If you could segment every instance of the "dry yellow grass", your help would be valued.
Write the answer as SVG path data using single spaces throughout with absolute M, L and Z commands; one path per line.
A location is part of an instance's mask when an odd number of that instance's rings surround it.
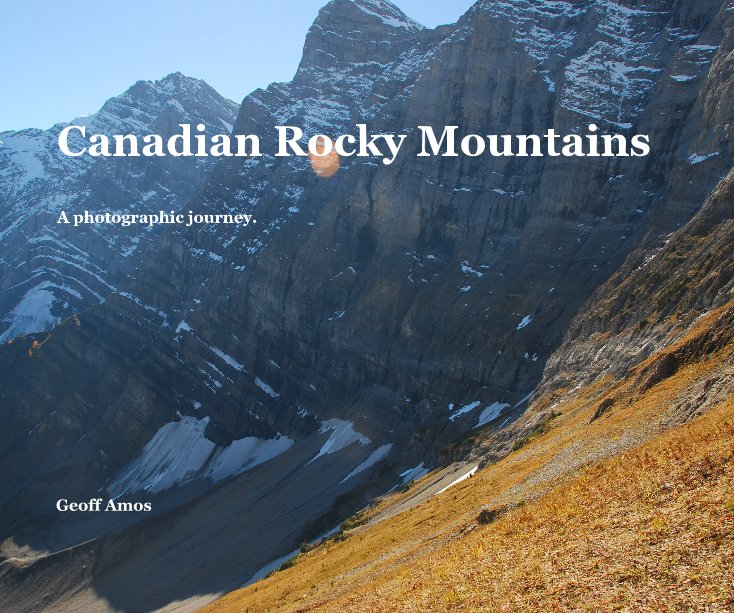
M 211 604 L 207 611 L 282 611 L 578 610 L 734 610 L 734 399 L 729 398 L 688 424 L 667 431 L 669 408 L 695 384 L 732 359 L 731 345 L 706 359 L 683 366 L 675 375 L 638 394 L 636 375 L 651 363 L 642 364 L 627 380 L 613 384 L 606 382 L 579 392 L 561 407 L 562 413 L 544 432 L 517 451 L 446 492 L 398 514 L 353 530 L 345 543 L 328 543 L 300 557 L 293 567 Z M 482 508 L 496 508 L 518 502 L 522 504 L 486 526 L 475 519 Z M 624 399 L 598 420 L 589 422 L 600 401 L 609 396 Z M 372 516 L 404 502 L 411 492 L 385 499 Z M 713 320 L 701 320 L 700 330 Z
M 723 610 L 734 607 L 734 485 L 732 470 L 734 455 L 734 403 L 728 401 L 709 416 L 658 441 L 587 470 L 565 486 L 499 519 L 493 526 L 479 528 L 435 554 L 416 559 L 415 570 L 403 567 L 332 602 L 320 602 L 322 610 L 335 610 L 344 606 L 356 610 L 473 610 L 610 609 L 628 606 L 638 610 L 693 608 L 701 611 L 706 605 Z

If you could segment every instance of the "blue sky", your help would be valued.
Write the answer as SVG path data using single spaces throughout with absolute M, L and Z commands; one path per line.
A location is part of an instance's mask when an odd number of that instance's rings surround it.
M 105 100 L 124 91 L 138 79 L 159 79 L 175 70 L 205 80 L 224 95 L 238 102 L 249 92 L 272 82 L 290 80 L 300 59 L 303 41 L 307 31 L 325 0 L 211 0 L 205 3 L 197 0 L 129 0 L 122 2 L 91 0 L 11 0 L 0 3 L 0 22 L 3 26 L 0 36 L 0 76 L 2 87 L 0 98 L 0 131 L 30 127 L 49 128 L 52 124 L 95 112 Z M 429 27 L 453 22 L 473 4 L 474 0 L 393 0 L 406 14 Z

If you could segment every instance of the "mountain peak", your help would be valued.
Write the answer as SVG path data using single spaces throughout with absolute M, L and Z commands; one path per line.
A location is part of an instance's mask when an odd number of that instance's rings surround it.
M 175 71 L 158 80 L 144 82 L 149 86 L 167 93 L 174 93 L 188 91 L 199 88 L 210 89 L 210 86 L 204 81 L 185 75 L 179 71 Z
M 175 71 L 153 82 L 157 84 L 164 85 L 170 84 L 171 85 L 177 85 L 188 82 L 194 82 L 198 80 L 188 77 L 179 71 Z
M 320 11 L 308 34 L 304 47 L 303 57 L 299 69 L 301 75 L 313 68 L 328 69 L 342 69 L 348 64 L 358 64 L 366 62 L 386 63 L 394 60 L 397 49 L 403 47 L 412 40 L 416 32 L 425 29 L 422 25 L 406 16 L 399 8 L 387 0 L 331 0 Z
M 357 7 L 361 12 L 369 17 L 378 19 L 387 26 L 406 29 L 410 31 L 424 29 L 423 25 L 410 18 L 401 10 L 395 5 L 387 0 L 334 0 L 333 4 L 345 1 Z
M 195 85 L 206 84 L 206 82 L 196 78 L 188 76 L 179 71 L 175 71 L 165 76 L 158 80 L 151 82 L 157 85 L 170 86 Z
M 136 82 L 122 94 L 108 100 L 105 106 L 122 101 L 126 104 L 156 106 L 163 104 L 171 104 L 172 99 L 182 102 L 188 100 L 197 105 L 201 103 L 230 107 L 235 110 L 238 105 L 222 96 L 213 88 L 203 80 L 188 76 L 177 70 L 157 80 L 141 80 Z

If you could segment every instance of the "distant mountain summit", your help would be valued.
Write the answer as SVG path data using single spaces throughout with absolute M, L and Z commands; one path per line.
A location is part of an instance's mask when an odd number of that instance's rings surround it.
M 67 124 L 58 124 L 47 130 L 31 129 L 2 133 L 0 152 L 0 234 L 3 244 L 0 263 L 5 272 L 0 280 L 0 341 L 10 340 L 19 334 L 49 330 L 58 321 L 93 304 L 102 302 L 109 293 L 117 290 L 125 275 L 139 265 L 138 251 L 156 235 L 158 231 L 104 227 L 70 228 L 55 223 L 61 211 L 74 212 L 92 211 L 137 212 L 178 209 L 189 200 L 212 165 L 210 160 L 172 163 L 164 159 L 144 162 L 137 160 L 96 160 L 87 156 L 69 157 L 62 154 L 57 144 L 58 134 Z M 107 101 L 99 111 L 87 117 L 74 119 L 73 124 L 85 126 L 89 134 L 146 133 L 170 134 L 177 130 L 179 123 L 203 123 L 222 132 L 231 132 L 238 106 L 221 96 L 203 81 L 174 73 L 158 81 L 139 81 L 122 94 Z M 80 136 L 72 131 L 71 142 L 75 145 Z

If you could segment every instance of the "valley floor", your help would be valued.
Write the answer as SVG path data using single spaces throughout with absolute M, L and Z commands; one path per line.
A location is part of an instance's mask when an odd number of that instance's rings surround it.
M 555 408 L 550 418 L 512 453 L 444 492 L 436 494 L 436 475 L 428 475 L 407 491 L 386 498 L 368 512 L 368 523 L 346 532 L 343 542 L 329 541 L 296 559 L 294 565 L 210 605 L 207 612 L 250 611 L 602 610 L 617 609 L 734 611 L 734 398 L 728 391 L 711 401 L 709 392 L 724 378 L 731 383 L 734 361 L 733 344 L 684 365 L 670 376 L 648 387 L 639 383 L 667 353 L 686 347 L 723 320 L 718 312 L 703 321 L 688 337 L 638 366 L 626 379 L 580 390 Z M 607 397 L 616 399 L 610 410 L 592 418 Z

